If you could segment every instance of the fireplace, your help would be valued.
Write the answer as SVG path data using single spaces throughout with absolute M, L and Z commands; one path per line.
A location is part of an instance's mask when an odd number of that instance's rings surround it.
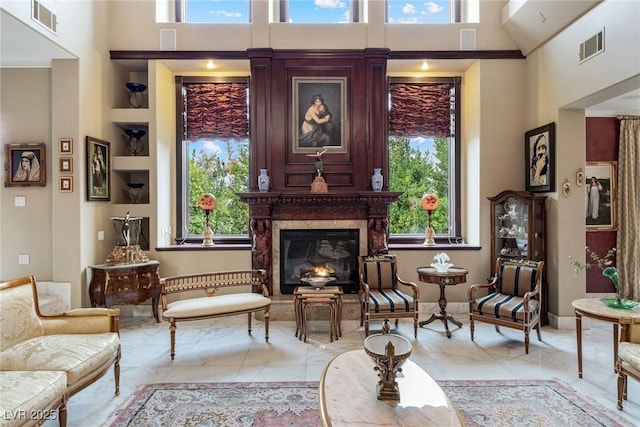
M 301 193 L 261 192 L 239 193 L 240 198 L 248 204 L 250 209 L 250 225 L 252 237 L 252 268 L 267 270 L 267 287 L 270 295 L 279 295 L 281 291 L 280 262 L 281 246 L 280 232 L 288 230 L 337 230 L 341 231 L 358 230 L 355 245 L 358 249 L 351 270 L 357 270 L 357 255 L 387 253 L 389 205 L 395 201 L 401 193 L 384 191 L 380 192 L 363 191 L 352 193 Z M 294 283 L 288 283 L 289 287 L 299 285 L 299 279 Z M 358 283 L 357 276 L 352 276 L 354 283 Z
M 342 286 L 344 293 L 358 293 L 358 275 L 357 258 L 359 251 L 359 229 L 303 229 L 301 230 L 280 230 L 280 294 L 292 294 L 296 286 L 300 285 L 300 278 L 307 276 L 313 276 L 318 268 L 328 269 L 332 276 L 336 278 L 332 285 Z

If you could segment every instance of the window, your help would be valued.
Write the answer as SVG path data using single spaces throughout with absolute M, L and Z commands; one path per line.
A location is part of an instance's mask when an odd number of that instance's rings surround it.
M 298 23 L 344 23 L 359 22 L 359 0 L 275 0 L 279 9 L 279 22 Z
M 178 210 L 177 215 L 178 239 L 183 242 L 188 241 L 199 242 L 205 225 L 205 215 L 198 205 L 200 194 L 211 193 L 217 198 L 217 206 L 210 214 L 209 221 L 215 235 L 240 235 L 245 238 L 249 233 L 249 208 L 235 193 L 248 191 L 249 155 L 248 78 L 180 77 L 176 78 L 177 130 L 177 190 Z
M 247 23 L 251 22 L 251 0 L 156 0 L 156 22 L 174 22 L 197 23 Z
M 424 231 L 428 221 L 426 212 L 421 206 L 421 197 L 426 193 L 436 193 L 440 199 L 439 207 L 432 214 L 432 224 L 441 243 L 460 235 L 460 193 L 460 140 L 459 123 L 461 78 L 391 78 L 389 82 L 390 107 L 389 122 L 389 157 L 390 171 L 389 184 L 390 190 L 403 192 L 398 201 L 390 207 L 390 232 L 397 243 L 416 243 L 424 238 Z
M 405 0 L 387 0 L 387 6 L 386 10 L 387 16 L 386 23 L 397 24 L 433 24 L 466 23 L 479 22 L 479 0 L 435 0 L 412 2 Z

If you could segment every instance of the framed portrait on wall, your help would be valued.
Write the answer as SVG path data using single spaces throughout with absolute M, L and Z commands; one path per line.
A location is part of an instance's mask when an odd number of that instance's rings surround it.
M 613 161 L 602 161 L 600 162 L 587 162 L 585 170 L 585 214 L 587 231 L 611 231 L 616 230 L 617 224 L 617 185 L 616 181 L 617 175 L 617 162 Z
M 326 148 L 328 152 L 341 153 L 347 152 L 347 145 L 346 134 L 348 123 L 347 98 L 347 77 L 292 77 L 292 97 L 293 103 L 291 107 L 292 137 L 293 153 L 314 153 L 320 148 Z
M 555 192 L 555 123 L 553 122 L 525 132 L 525 190 L 532 192 Z
M 87 168 L 87 200 L 92 201 L 110 201 L 110 143 L 87 135 L 86 140 L 87 148 L 86 152 Z
M 59 154 L 67 155 L 68 154 L 73 154 L 73 139 L 71 138 L 63 138 L 59 139 Z
M 20 186 L 24 187 L 33 186 L 46 186 L 46 175 L 45 170 L 46 166 L 45 143 L 19 143 L 17 144 L 5 144 L 4 183 L 5 187 L 13 187 Z

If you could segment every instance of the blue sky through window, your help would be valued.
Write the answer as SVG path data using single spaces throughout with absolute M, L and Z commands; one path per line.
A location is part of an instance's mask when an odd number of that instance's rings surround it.
M 187 22 L 192 23 L 246 23 L 250 22 L 250 0 L 186 0 L 187 8 Z
M 450 0 L 386 0 L 388 8 L 388 22 L 396 24 L 408 24 L 413 23 L 432 24 L 449 23 Z M 250 0 L 187 0 L 187 22 L 194 23 L 250 23 Z M 350 22 L 349 10 L 350 6 L 350 0 L 289 0 L 289 22 L 296 23 L 333 23 Z M 367 0 L 371 2 L 381 2 L 385 0 Z

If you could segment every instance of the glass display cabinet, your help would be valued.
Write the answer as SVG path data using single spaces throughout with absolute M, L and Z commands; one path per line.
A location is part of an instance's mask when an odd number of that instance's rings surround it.
M 537 261 L 545 261 L 546 232 L 545 211 L 545 204 L 546 196 L 523 191 L 505 190 L 494 196 L 487 198 L 491 203 L 491 275 L 496 275 L 495 264 L 498 257 L 517 259 L 527 259 Z M 541 316 L 542 324 L 547 324 L 547 286 L 544 271 L 543 269 L 542 289 L 542 307 Z

